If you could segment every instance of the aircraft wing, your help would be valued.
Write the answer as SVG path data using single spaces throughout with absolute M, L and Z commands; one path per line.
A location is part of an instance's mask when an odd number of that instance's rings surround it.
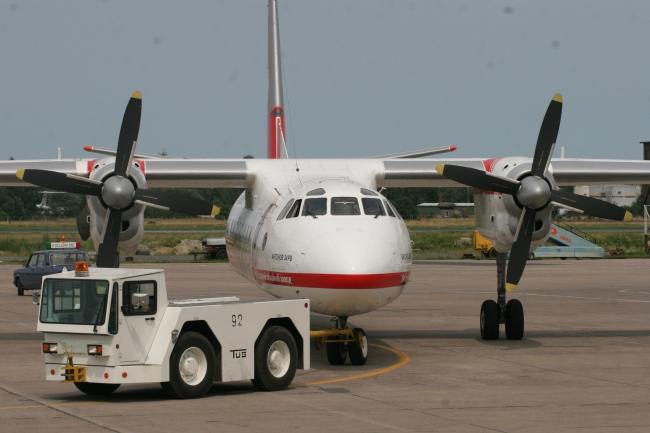
M 593 159 L 551 159 L 550 171 L 559 185 L 627 184 L 650 184 L 650 161 L 644 160 L 615 160 Z M 463 185 L 444 178 L 437 173 L 435 167 L 439 164 L 454 164 L 484 170 L 483 159 L 477 158 L 451 158 L 447 159 L 414 159 L 398 160 L 389 159 L 382 161 L 383 171 L 379 173 L 377 179 L 378 185 L 385 187 L 459 187 Z
M 253 176 L 247 168 L 246 159 L 160 159 L 136 160 L 143 168 L 149 187 L 154 188 L 190 187 L 195 188 L 203 187 L 220 188 L 246 188 L 252 180 Z M 87 178 L 97 160 L 93 159 L 62 159 L 60 160 L 18 160 L 0 161 L 0 186 L 30 186 L 29 184 L 17 179 L 16 171 L 20 169 L 34 169 L 49 170 Z

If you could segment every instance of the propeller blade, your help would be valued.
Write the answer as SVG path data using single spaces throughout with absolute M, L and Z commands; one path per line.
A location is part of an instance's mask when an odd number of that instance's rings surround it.
M 207 215 L 216 216 L 219 212 L 219 208 L 204 200 L 198 199 L 186 194 L 176 192 L 164 191 L 154 191 L 145 189 L 141 189 L 136 191 L 134 199 L 138 202 L 142 204 L 186 214 L 193 215 Z
M 632 218 L 632 214 L 623 208 L 607 202 L 598 199 L 580 195 L 565 191 L 557 190 L 553 190 L 551 196 L 551 200 L 557 204 L 563 206 L 580 211 L 588 215 L 605 219 L 624 221 L 630 221 Z
M 506 274 L 506 287 L 509 292 L 516 288 L 523 274 L 529 255 L 531 242 L 534 229 L 536 212 L 531 209 L 525 208 L 520 218 L 515 241 L 511 249 Z
M 16 173 L 17 178 L 34 185 L 62 192 L 74 193 L 99 196 L 101 192 L 102 186 L 101 182 L 82 177 L 62 173 L 54 171 L 35 169 L 19 169 Z
M 543 177 L 552 155 L 554 146 L 556 142 L 560 125 L 563 100 L 561 93 L 556 93 L 553 97 L 548 107 L 541 126 L 532 164 L 531 173 L 536 176 Z
M 115 174 L 124 177 L 127 175 L 127 170 L 132 160 L 138 135 L 141 117 L 142 100 L 142 96 L 139 91 L 135 91 L 131 96 L 124 113 L 123 119 L 119 136 L 115 164 Z
M 113 209 L 109 209 L 105 224 L 102 240 L 98 248 L 96 263 L 97 267 L 108 268 L 118 268 L 119 264 L 118 245 L 122 222 L 121 219 L 122 211 Z
M 484 190 L 507 194 L 516 195 L 520 185 L 518 181 L 507 178 L 497 176 L 484 171 L 468 167 L 446 164 L 440 164 L 436 166 L 436 171 L 443 176 L 450 179 L 465 185 Z

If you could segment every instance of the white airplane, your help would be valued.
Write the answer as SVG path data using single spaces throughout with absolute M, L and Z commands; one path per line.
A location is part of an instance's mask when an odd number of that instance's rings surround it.
M 533 159 L 526 157 L 451 159 L 414 158 L 454 149 L 449 148 L 362 159 L 290 159 L 286 151 L 277 9 L 276 0 L 269 0 L 269 53 L 268 159 L 195 159 L 151 158 L 134 154 L 140 120 L 141 94 L 135 91 L 127 106 L 115 154 L 99 159 L 0 161 L 0 185 L 18 186 L 30 183 L 55 190 L 88 195 L 91 235 L 98 248 L 98 266 L 117 266 L 117 250 L 133 249 L 142 239 L 144 206 L 151 206 L 194 214 L 210 214 L 211 206 L 179 193 L 164 193 L 147 189 L 160 187 L 246 188 L 230 211 L 226 233 L 228 256 L 235 269 L 261 289 L 280 298 L 310 298 L 312 311 L 336 317 L 336 325 L 328 335 L 327 352 L 331 364 L 342 364 L 348 355 L 353 364 L 365 364 L 369 350 L 364 330 L 347 328 L 348 317 L 376 310 L 398 298 L 409 280 L 412 256 L 409 232 L 393 205 L 378 191 L 382 188 L 407 187 L 474 186 L 477 224 L 482 234 L 492 240 L 497 251 L 497 300 L 486 300 L 481 307 L 481 336 L 486 339 L 498 338 L 500 324 L 504 324 L 507 338 L 521 339 L 524 332 L 523 308 L 517 299 L 506 300 L 506 289 L 513 289 L 522 276 L 529 250 L 549 237 L 552 207 L 559 206 L 599 217 L 622 220 L 630 216 L 622 209 L 598 200 L 558 190 L 561 185 L 590 184 L 650 184 L 650 161 L 634 160 L 550 159 L 559 129 L 562 101 L 560 94 L 554 96 L 544 117 Z M 506 264 L 506 253 L 511 250 L 510 259 Z

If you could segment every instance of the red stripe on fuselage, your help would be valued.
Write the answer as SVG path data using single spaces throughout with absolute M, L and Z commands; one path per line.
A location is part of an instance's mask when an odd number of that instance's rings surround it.
M 255 280 L 259 283 L 264 283 L 276 285 L 302 287 L 332 289 L 377 289 L 405 285 L 408 281 L 410 272 L 383 273 L 381 274 L 328 274 L 306 273 L 294 273 L 278 272 L 259 269 L 253 269 Z

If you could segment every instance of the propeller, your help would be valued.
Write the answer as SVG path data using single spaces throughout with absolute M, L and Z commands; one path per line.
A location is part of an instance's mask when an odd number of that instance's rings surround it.
M 591 216 L 608 219 L 629 221 L 632 215 L 624 209 L 604 201 L 567 192 L 553 189 L 547 177 L 547 171 L 559 131 L 563 100 L 561 94 L 556 93 L 549 104 L 540 129 L 530 172 L 517 180 L 499 176 L 478 169 L 448 164 L 441 164 L 436 167 L 436 171 L 443 176 L 465 185 L 479 189 L 511 195 L 522 210 L 515 235 L 515 240 L 512 246 L 506 274 L 506 288 L 510 291 L 516 287 L 520 280 L 527 262 L 535 226 L 535 214 L 550 205 L 562 206 Z
M 97 260 L 97 267 L 119 267 L 118 245 L 122 224 L 122 212 L 136 204 L 154 207 L 192 215 L 216 215 L 218 208 L 205 201 L 174 192 L 137 189 L 136 185 L 128 176 L 128 169 L 131 167 L 139 131 L 142 105 L 142 94 L 136 90 L 131 96 L 124 113 L 120 130 L 113 174 L 101 181 L 53 171 L 36 169 L 21 169 L 16 172 L 17 178 L 35 185 L 58 191 L 88 195 L 98 197 L 107 209 L 104 230 L 98 249 Z

